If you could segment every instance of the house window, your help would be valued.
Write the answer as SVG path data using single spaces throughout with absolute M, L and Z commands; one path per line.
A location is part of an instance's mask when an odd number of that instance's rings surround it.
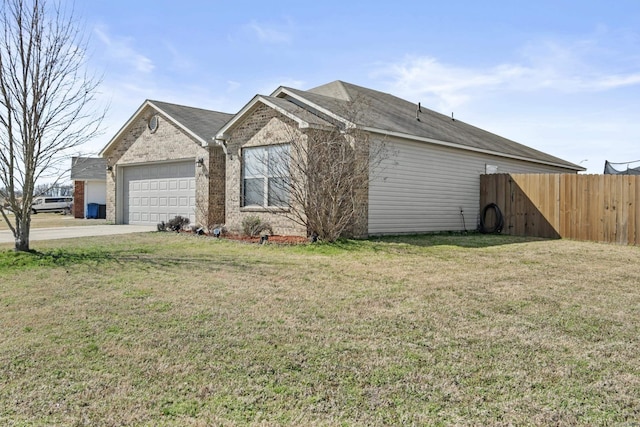
M 279 207 L 288 206 L 289 200 L 289 155 L 290 149 L 289 144 L 274 145 L 246 148 L 242 151 L 243 161 L 243 206 L 252 206 Z

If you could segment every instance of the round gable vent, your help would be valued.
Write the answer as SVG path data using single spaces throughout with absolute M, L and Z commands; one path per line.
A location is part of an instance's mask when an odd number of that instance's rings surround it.
M 158 115 L 155 115 L 150 118 L 148 123 L 148 127 L 151 132 L 151 133 L 155 133 L 157 131 L 159 124 L 159 120 Z

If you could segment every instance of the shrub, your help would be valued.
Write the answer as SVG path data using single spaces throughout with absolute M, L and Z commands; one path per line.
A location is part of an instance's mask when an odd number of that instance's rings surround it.
M 167 227 L 173 231 L 179 231 L 185 228 L 190 222 L 189 218 L 181 217 L 183 216 L 178 215 L 172 219 L 167 222 Z
M 242 225 L 243 233 L 248 236 L 255 237 L 268 232 L 268 234 L 274 234 L 271 226 L 269 222 L 264 222 L 257 216 L 246 216 L 242 221 Z
M 157 224 L 157 231 L 163 231 L 171 230 L 177 232 L 185 228 L 190 222 L 189 218 L 183 217 L 179 215 L 166 222 L 162 221 L 163 222 Z

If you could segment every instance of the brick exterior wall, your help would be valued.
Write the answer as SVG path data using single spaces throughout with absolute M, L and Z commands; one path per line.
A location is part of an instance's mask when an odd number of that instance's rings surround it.
M 224 223 L 229 231 L 238 232 L 242 230 L 242 220 L 248 216 L 258 216 L 272 225 L 275 234 L 307 236 L 307 230 L 284 213 L 266 209 L 242 207 L 242 148 L 247 147 L 294 142 L 305 143 L 306 136 L 297 123 L 267 106 L 261 104 L 233 128 L 227 136 L 227 156 L 220 147 L 214 146 L 205 148 L 160 114 L 158 129 L 153 133 L 147 128 L 148 121 L 156 112 L 151 106 L 141 111 L 116 142 L 103 154 L 112 170 L 107 172 L 107 220 L 114 223 L 123 223 L 122 210 L 118 206 L 118 191 L 123 191 L 118 186 L 117 179 L 122 177 L 122 166 L 193 159 L 204 158 L 204 167 L 196 167 L 196 222 L 207 227 Z M 354 236 L 362 237 L 367 235 L 368 189 L 361 189 L 360 194 L 362 200 L 355 225 L 350 231 Z
M 85 217 L 84 206 L 84 201 L 85 185 L 84 181 L 80 181 L 76 180 L 74 183 L 74 191 L 73 212 L 74 218 L 82 219 Z
M 275 234 L 307 236 L 307 229 L 296 222 L 286 213 L 278 213 L 268 209 L 250 208 L 241 207 L 242 195 L 242 148 L 247 147 L 286 143 L 306 143 L 307 139 L 304 131 L 300 129 L 297 123 L 267 106 L 260 104 L 254 111 L 232 129 L 227 136 L 228 152 L 231 156 L 227 158 L 226 202 L 226 225 L 229 230 L 239 232 L 242 227 L 242 220 L 249 215 L 258 216 L 264 221 L 268 221 L 274 229 Z M 366 237 L 368 232 L 368 187 L 358 190 L 359 203 L 354 225 L 347 232 L 354 237 Z
M 107 220 L 116 223 L 123 223 L 122 211 L 117 205 L 119 201 L 117 191 L 122 191 L 117 184 L 117 179 L 122 177 L 122 166 L 146 163 L 156 163 L 191 159 L 195 162 L 199 157 L 204 159 L 204 167 L 196 167 L 196 221 L 203 226 L 212 223 L 224 223 L 224 186 L 221 179 L 224 175 L 224 155 L 219 147 L 205 148 L 166 118 L 160 114 L 157 131 L 153 133 L 148 129 L 148 121 L 156 112 L 152 107 L 147 107 L 137 115 L 115 144 L 104 153 L 108 165 L 114 169 L 107 172 Z M 211 194 L 216 195 L 210 201 Z
M 207 226 L 218 226 L 225 223 L 225 211 L 226 207 L 225 203 L 226 195 L 226 157 L 221 147 L 209 147 L 209 162 L 208 167 L 209 179 L 208 177 L 209 185 L 209 203 L 208 224 L 203 224 Z
M 232 129 L 227 138 L 228 155 L 227 162 L 226 195 L 226 227 L 233 232 L 239 232 L 242 228 L 242 220 L 248 216 L 259 216 L 263 221 L 267 221 L 272 225 L 274 234 L 306 236 L 307 230 L 282 213 L 275 213 L 267 209 L 251 208 L 245 208 L 241 207 L 242 193 L 242 147 L 248 147 L 291 142 L 292 134 L 296 140 L 304 140 L 304 135 L 299 129 L 296 123 L 269 107 L 260 104 L 254 111 Z

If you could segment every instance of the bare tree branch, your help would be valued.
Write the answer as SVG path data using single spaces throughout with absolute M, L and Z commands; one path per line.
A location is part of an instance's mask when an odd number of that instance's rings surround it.
M 79 30 L 73 10 L 66 11 L 59 0 L 2 0 L 0 18 L 3 30 L 0 34 L 0 182 L 5 187 L 6 198 L 13 213 L 13 223 L 1 207 L 3 219 L 8 223 L 15 237 L 15 250 L 28 251 L 31 209 L 36 183 L 43 178 L 59 179 L 71 154 L 72 149 L 85 143 L 98 134 L 106 111 L 97 109 L 95 95 L 101 80 L 86 73 L 85 56 L 87 41 Z
M 343 121 L 333 121 L 333 127 L 309 128 L 299 131 L 282 122 L 282 129 L 275 130 L 275 134 L 287 136 L 279 143 L 288 149 L 270 150 L 261 160 L 265 178 L 269 183 L 264 185 L 268 194 L 262 207 L 286 216 L 293 222 L 304 226 L 310 236 L 315 236 L 324 241 L 334 241 L 341 237 L 352 237 L 366 234 L 366 215 L 369 180 L 378 173 L 382 162 L 391 154 L 383 139 L 374 140 L 370 133 L 358 128 L 359 116 L 365 112 L 367 103 L 357 100 L 343 104 L 344 110 L 339 114 Z M 246 195 L 247 178 L 244 182 Z M 275 202 L 271 199 L 281 197 Z

